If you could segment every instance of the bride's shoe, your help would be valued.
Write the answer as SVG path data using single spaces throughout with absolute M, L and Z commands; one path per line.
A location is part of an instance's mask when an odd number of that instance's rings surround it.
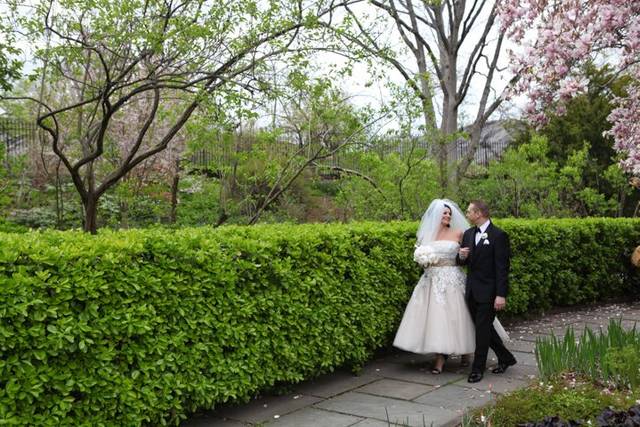
M 447 356 L 442 354 L 437 354 L 434 366 L 431 371 L 432 374 L 437 375 L 442 373 L 443 369 Z

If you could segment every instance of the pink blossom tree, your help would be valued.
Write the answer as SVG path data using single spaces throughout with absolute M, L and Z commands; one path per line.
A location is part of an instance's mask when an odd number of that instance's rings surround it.
M 621 165 L 624 170 L 634 175 L 640 175 L 640 76 L 640 3 L 636 0 L 564 0 L 560 2 L 547 0 L 504 0 L 499 3 L 503 29 L 509 37 L 524 48 L 522 52 L 513 53 L 513 71 L 520 74 L 521 78 L 513 90 L 513 94 L 527 94 L 530 100 L 525 110 L 532 122 L 539 125 L 544 124 L 546 119 L 545 113 L 552 105 L 559 114 L 564 111 L 567 101 L 577 94 L 585 90 L 588 82 L 583 72 L 585 63 L 609 64 L 618 76 L 628 75 L 631 81 L 627 88 L 627 96 L 615 98 L 617 105 L 607 119 L 613 124 L 609 133 L 614 139 L 614 149 L 622 155 Z

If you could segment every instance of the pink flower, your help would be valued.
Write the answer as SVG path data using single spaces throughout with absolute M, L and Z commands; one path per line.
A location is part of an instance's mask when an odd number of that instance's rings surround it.
M 586 88 L 587 83 L 582 76 L 584 64 L 595 59 L 602 59 L 603 52 L 607 54 L 608 64 L 612 70 L 620 75 L 626 75 L 638 83 L 628 88 L 628 95 L 616 100 L 617 105 L 608 118 L 612 125 L 607 134 L 614 137 L 614 149 L 624 157 L 620 165 L 628 172 L 640 176 L 640 81 L 640 1 L 624 0 L 564 0 L 558 3 L 547 0 L 499 0 L 500 13 L 503 24 L 508 36 L 518 43 L 525 44 L 524 53 L 514 59 L 512 63 L 520 65 L 512 67 L 521 76 L 513 92 L 529 95 L 530 101 L 525 108 L 525 113 L 531 122 L 539 126 L 547 121 L 542 111 L 554 105 L 561 114 L 567 101 Z M 531 32 L 535 36 L 531 41 Z

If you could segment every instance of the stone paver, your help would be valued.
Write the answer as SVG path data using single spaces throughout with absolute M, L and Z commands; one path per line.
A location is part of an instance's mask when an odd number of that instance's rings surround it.
M 535 342 L 539 339 L 543 339 L 548 338 L 552 335 L 549 334 L 539 333 L 523 333 L 521 334 L 517 334 L 512 338 L 521 341 L 531 342 L 532 345 L 535 345 Z
M 457 385 L 446 386 L 439 388 L 429 393 L 425 394 L 414 400 L 416 402 L 451 410 L 464 410 L 484 405 L 490 401 L 494 396 L 490 393 L 484 390 L 474 389 L 466 387 L 462 387 Z
M 535 343 L 530 341 L 513 340 L 506 343 L 507 348 L 512 351 L 524 352 L 533 353 L 535 350 Z
M 351 426 L 352 427 L 387 427 L 394 426 L 394 424 L 391 424 L 385 421 L 375 420 L 376 419 L 367 418 L 362 421 Z
M 374 374 L 380 377 L 385 378 L 427 385 L 438 386 L 455 382 L 467 376 L 463 374 L 451 372 L 447 370 L 438 375 L 434 375 L 430 373 L 430 365 L 419 367 L 412 365 L 391 364 L 379 363 L 365 368 L 365 372 Z
M 534 353 L 512 351 L 516 359 L 518 364 L 523 365 L 533 366 L 537 366 L 537 363 L 536 358 Z
M 510 367 L 507 371 L 503 376 L 524 381 L 527 382 L 532 380 L 538 375 L 538 370 L 536 366 L 526 365 L 518 363 L 517 365 Z
M 434 389 L 434 387 L 410 382 L 387 379 L 382 379 L 357 389 L 358 392 L 407 400 L 412 400 Z
M 519 379 L 504 375 L 491 374 L 488 370 L 481 381 L 473 384 L 469 384 L 466 379 L 458 382 L 455 385 L 476 390 L 483 392 L 500 393 L 504 393 L 524 387 L 530 382 L 528 381 Z
M 390 422 L 422 427 L 432 423 L 437 426 L 449 424 L 460 416 L 457 412 L 445 409 L 417 403 L 354 392 L 350 392 L 316 404 L 315 406 L 333 411 Z
M 276 416 L 280 417 L 296 410 L 313 404 L 322 400 L 320 397 L 298 395 L 290 396 L 285 396 L 267 397 L 254 400 L 245 405 L 233 406 L 225 407 L 219 411 L 219 415 L 224 418 L 247 423 L 256 423 L 271 420 Z
M 365 418 L 359 417 L 318 409 L 314 407 L 307 407 L 281 417 L 271 422 L 267 423 L 269 426 L 288 427 L 312 426 L 323 427 L 347 427 L 358 423 Z
M 367 364 L 359 375 L 340 370 L 291 387 L 293 392 L 286 396 L 262 397 L 243 405 L 222 405 L 214 411 L 195 415 L 183 423 L 181 427 L 235 427 L 269 425 L 279 426 L 346 427 L 387 427 L 396 425 L 425 426 L 458 426 L 463 413 L 468 409 L 484 405 L 502 394 L 525 386 L 536 378 L 537 372 L 534 350 L 536 337 L 549 337 L 552 332 L 559 337 L 564 335 L 567 326 L 572 326 L 578 339 L 586 326 L 598 333 L 600 325 L 605 329 L 611 318 L 622 319 L 622 325 L 628 330 L 637 322 L 640 329 L 640 302 L 631 305 L 615 304 L 566 312 L 556 312 L 534 320 L 522 321 L 505 326 L 511 338 L 506 344 L 519 362 L 500 375 L 493 374 L 489 371 L 496 364 L 495 354 L 489 353 L 487 372 L 481 382 L 470 385 L 466 380 L 470 367 L 460 367 L 460 359 L 454 356 L 448 360 L 441 375 L 430 374 L 433 355 L 417 355 L 393 349 Z
M 295 387 L 296 393 L 324 398 L 328 398 L 345 392 L 350 391 L 369 383 L 379 380 L 379 376 L 372 374 L 367 374 L 357 375 L 346 372 L 335 372 L 331 374 L 324 375 L 314 380 L 304 382 Z

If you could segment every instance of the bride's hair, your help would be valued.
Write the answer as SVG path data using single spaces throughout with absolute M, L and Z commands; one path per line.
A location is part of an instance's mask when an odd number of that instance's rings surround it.
M 469 228 L 469 224 L 466 220 L 463 213 L 453 201 L 446 199 L 434 199 L 431 203 L 423 216 L 416 235 L 417 239 L 416 245 L 423 245 L 430 241 L 434 241 L 441 223 L 443 213 L 446 208 L 451 209 L 451 220 L 449 225 L 450 229 L 457 230 L 464 230 Z

